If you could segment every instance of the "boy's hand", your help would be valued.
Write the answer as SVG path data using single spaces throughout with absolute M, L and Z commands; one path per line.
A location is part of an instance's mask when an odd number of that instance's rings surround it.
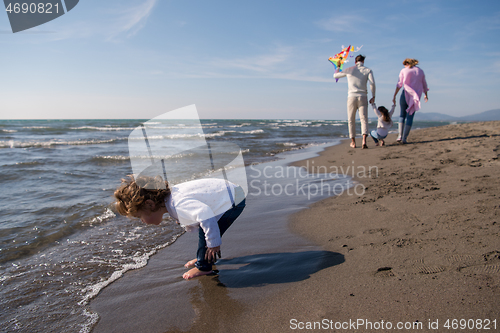
M 221 255 L 220 246 L 216 246 L 218 247 L 208 248 L 206 252 L 205 259 L 208 260 L 209 263 L 214 263 L 217 259 L 217 255 L 220 259 L 221 257 Z

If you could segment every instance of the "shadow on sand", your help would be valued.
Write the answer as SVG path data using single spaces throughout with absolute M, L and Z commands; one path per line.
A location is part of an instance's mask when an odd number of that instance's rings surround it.
M 339 253 L 327 251 L 306 251 L 304 252 L 278 253 L 259 254 L 218 261 L 217 266 L 219 273 L 218 280 L 220 281 L 220 285 L 229 288 L 240 288 L 264 286 L 270 284 L 275 284 L 295 282 L 307 279 L 314 273 L 325 268 L 337 265 L 344 262 L 344 256 Z

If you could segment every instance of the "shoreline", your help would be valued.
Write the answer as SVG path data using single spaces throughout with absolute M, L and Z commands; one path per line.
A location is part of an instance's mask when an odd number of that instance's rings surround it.
M 344 167 L 377 166 L 378 177 L 355 177 L 357 182 L 365 187 L 364 195 L 341 195 L 291 208 L 296 210 L 284 224 L 295 236 L 289 235 L 283 252 L 272 251 L 268 241 L 280 243 L 277 233 L 251 248 L 229 252 L 228 260 L 218 265 L 219 277 L 204 277 L 186 282 L 178 278 L 183 270 L 180 257 L 187 246 L 179 239 L 171 248 L 160 251 L 145 268 L 127 273 L 124 277 L 104 290 L 90 305 L 99 312 L 107 311 L 106 323 L 100 321 L 94 332 L 108 332 L 125 318 L 113 317 L 114 312 L 124 317 L 130 311 L 144 332 L 189 331 L 279 332 L 292 330 L 302 323 L 346 322 L 359 319 L 417 325 L 423 325 L 423 329 L 437 321 L 441 331 L 446 320 L 455 318 L 494 319 L 500 306 L 500 248 L 498 244 L 500 229 L 498 198 L 495 192 L 499 185 L 498 144 L 494 141 L 500 134 L 500 122 L 462 124 L 413 131 L 410 136 L 411 144 L 376 147 L 369 141 L 369 150 L 351 149 L 346 142 L 326 148 L 319 156 L 292 163 L 291 166 Z M 246 239 L 236 237 L 240 234 L 235 227 L 236 233 L 224 239 L 229 248 L 245 246 Z M 151 311 L 177 316 L 176 324 L 159 316 L 151 316 Z M 249 212 L 262 216 L 256 220 L 267 218 L 265 210 Z M 389 135 L 387 142 L 395 142 L 395 135 Z M 295 242 L 302 244 L 296 248 L 293 256 Z M 285 258 L 283 266 L 276 265 Z M 166 282 L 171 288 L 165 291 Z
M 281 290 L 285 290 L 294 283 L 308 278 L 317 271 L 342 262 L 344 257 L 337 253 L 326 251 L 288 230 L 288 216 L 307 207 L 312 201 L 298 192 L 286 197 L 273 195 L 268 189 L 295 185 L 296 180 L 286 176 L 269 179 L 266 172 L 288 170 L 289 163 L 313 156 L 324 148 L 314 147 L 308 151 L 292 153 L 279 160 L 254 165 L 247 168 L 249 187 L 247 206 L 241 215 L 224 235 L 222 249 L 223 258 L 216 263 L 217 275 L 199 277 L 186 281 L 182 279 L 182 273 L 187 270 L 182 266 L 195 255 L 198 233 L 185 233 L 172 244 L 153 255 L 146 266 L 139 269 L 126 272 L 122 277 L 105 288 L 90 303 L 90 310 L 100 317 L 92 332 L 149 332 L 206 331 L 220 332 L 222 327 L 236 318 L 241 318 L 249 308 L 258 306 L 262 299 L 270 298 Z M 297 184 L 308 186 L 315 183 L 318 179 L 308 177 L 305 171 Z M 317 195 L 312 200 L 320 200 L 326 197 Z M 216 320 L 212 328 L 209 322 Z M 341 179 L 337 183 L 341 184 L 345 181 Z

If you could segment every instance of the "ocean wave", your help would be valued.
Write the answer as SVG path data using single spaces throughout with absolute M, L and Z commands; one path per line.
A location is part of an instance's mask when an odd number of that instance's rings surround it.
M 206 151 L 202 150 L 199 152 L 180 153 L 173 155 L 141 155 L 125 156 L 121 155 L 113 156 L 97 156 L 94 158 L 98 159 L 123 160 L 132 158 L 133 159 L 138 159 L 151 160 L 151 158 L 158 160 L 165 159 L 163 160 L 174 159 L 180 159 L 185 158 L 205 156 Z M 217 151 L 217 155 L 234 155 L 240 153 L 247 153 L 251 150 L 247 148 L 242 150 L 234 151 L 229 150 L 227 151 Z
M 127 161 L 131 158 L 129 156 L 119 155 L 99 155 L 92 157 L 93 162 L 94 161 L 100 161 L 104 160 L 105 161 Z
M 217 131 L 219 132 L 203 134 L 205 133 L 187 134 L 180 134 L 158 135 L 154 135 L 148 136 L 148 140 L 153 140 L 174 139 L 190 139 L 218 137 L 221 136 L 230 131 Z M 129 140 L 137 141 L 138 140 L 143 140 L 143 137 L 137 137 L 135 138 L 130 138 Z
M 194 158 L 199 158 L 200 156 L 195 153 L 192 152 L 188 153 L 181 153 L 173 155 L 155 155 L 151 156 L 146 154 L 144 155 L 135 155 L 131 156 L 127 155 L 98 155 L 91 158 L 91 162 L 97 163 L 101 163 L 105 162 L 110 163 L 123 162 L 127 162 L 131 160 L 143 160 L 148 161 L 152 158 L 157 161 L 162 160 L 166 161 L 172 159 L 178 160 Z M 221 151 L 216 154 L 220 155 L 234 155 L 240 153 L 247 153 L 251 150 L 247 148 L 242 150 L 234 151 Z
M 286 123 L 280 126 L 281 127 L 310 127 L 308 126 L 310 125 L 305 122 L 294 122 L 290 123 Z
M 241 123 L 243 124 L 235 125 L 230 125 L 226 127 L 233 128 L 238 128 L 246 126 L 250 126 L 252 124 L 250 123 Z
M 112 143 L 126 139 L 127 138 L 117 138 L 113 139 L 101 140 L 96 139 L 88 140 L 60 141 L 53 140 L 47 141 L 29 141 L 23 142 L 12 140 L 5 141 L 0 141 L 0 148 L 40 148 L 57 146 L 62 145 L 76 145 L 74 146 L 82 145 L 86 145 L 103 144 Z
M 181 125 L 175 126 L 149 126 L 149 124 L 145 124 L 147 129 L 200 129 L 203 127 L 201 126 L 179 126 Z
M 19 162 L 15 163 L 16 166 L 20 166 L 35 165 L 40 165 L 44 164 L 38 161 L 30 161 L 28 162 Z
M 70 127 L 70 129 L 75 130 L 88 130 L 107 131 L 118 131 L 133 130 L 136 128 L 134 127 L 105 127 L 87 126 L 82 126 L 78 127 Z
M 117 216 L 116 215 L 116 214 L 108 208 L 106 208 L 103 214 L 97 216 L 92 218 L 90 221 L 82 223 L 85 225 L 93 226 L 95 224 L 101 223 L 110 219 Z
M 164 159 L 165 160 L 173 158 L 181 158 L 185 157 L 194 156 L 194 153 L 180 153 L 182 154 L 168 155 L 152 155 L 154 156 L 148 155 L 132 155 L 134 156 L 126 155 L 99 155 L 92 157 L 91 161 L 129 161 L 132 157 L 132 159 L 149 160 L 152 158 L 158 160 Z
M 237 133 L 250 134 L 264 133 L 264 130 L 260 129 L 256 130 L 246 131 L 241 131 Z
M 219 131 L 219 132 L 224 134 L 226 133 L 230 133 L 247 134 L 253 134 L 264 133 L 264 130 L 262 129 L 256 129 L 258 130 L 242 131 L 229 130 L 227 131 Z
M 19 132 L 17 130 L 13 130 L 3 129 L 0 131 L 7 133 L 12 133 Z

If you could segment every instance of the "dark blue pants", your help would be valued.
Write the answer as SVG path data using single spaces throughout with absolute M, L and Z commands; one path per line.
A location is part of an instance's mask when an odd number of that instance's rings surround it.
M 412 126 L 413 119 L 415 114 L 415 112 L 411 115 L 408 114 L 406 110 L 407 110 L 408 106 L 405 95 L 405 91 L 403 89 L 403 91 L 400 98 L 400 109 L 401 107 L 400 114 L 400 118 L 398 122 L 403 123 L 403 127 L 405 125 L 405 121 L 407 126 Z
M 239 204 L 230 209 L 224 213 L 218 221 L 219 228 L 221 237 L 225 232 L 239 216 L 242 212 L 245 207 L 245 198 Z M 210 263 L 205 259 L 205 255 L 207 250 L 207 247 L 204 230 L 200 227 L 199 230 L 199 240 L 197 254 L 197 261 L 195 264 L 196 268 L 202 271 L 212 271 L 212 263 Z

